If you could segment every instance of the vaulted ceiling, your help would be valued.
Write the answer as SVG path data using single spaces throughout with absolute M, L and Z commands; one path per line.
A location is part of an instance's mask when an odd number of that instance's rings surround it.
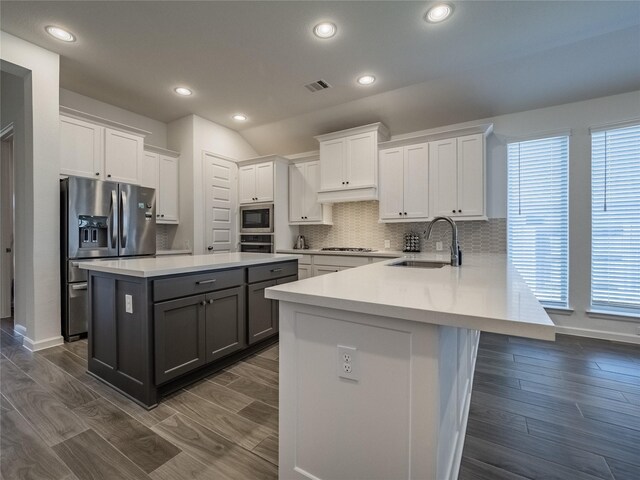
M 161 1 L 1 2 L 1 30 L 61 54 L 61 87 L 166 122 L 193 113 L 241 132 L 260 153 L 290 153 L 317 148 L 311 136 L 374 121 L 384 121 L 394 134 L 640 89 L 640 2 L 520 1 L 476 1 L 454 2 L 454 15 L 443 24 L 428 24 L 422 19 L 431 2 L 397 1 L 239 1 L 219 2 Z M 45 33 L 44 27 L 52 24 L 67 28 L 78 37 L 71 45 L 58 42 Z M 319 40 L 312 35 L 313 26 L 324 19 L 336 23 L 339 33 L 330 40 Z M 313 94 L 304 85 L 322 78 L 333 87 Z M 367 87 L 358 86 L 354 79 L 365 72 L 376 76 L 376 83 Z M 195 94 L 184 98 L 174 95 L 173 87 L 186 84 Z M 244 112 L 250 120 L 240 124 L 230 118 L 233 113 Z

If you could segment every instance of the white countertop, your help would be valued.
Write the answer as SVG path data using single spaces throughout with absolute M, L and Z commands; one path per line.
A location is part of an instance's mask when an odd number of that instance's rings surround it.
M 175 256 L 170 255 L 154 258 L 120 259 L 79 262 L 79 267 L 83 269 L 136 277 L 151 277 L 207 271 L 237 267 L 243 267 L 297 259 L 301 257 L 295 255 L 251 253 L 230 253 L 226 254 L 193 255 Z
M 506 255 L 486 254 L 464 254 L 462 267 L 446 266 L 436 269 L 398 267 L 388 266 L 401 260 L 394 259 L 268 288 L 265 297 L 279 300 L 434 324 L 455 326 L 512 335 L 551 340 L 555 338 L 555 326 L 544 309 L 512 265 L 507 262 Z M 448 259 L 448 255 L 420 254 L 405 254 L 405 258 L 421 260 Z
M 278 249 L 277 253 L 289 254 L 312 255 L 334 255 L 347 256 L 370 257 L 382 257 L 395 258 L 410 255 L 401 251 L 381 250 L 366 252 L 325 251 L 318 249 Z

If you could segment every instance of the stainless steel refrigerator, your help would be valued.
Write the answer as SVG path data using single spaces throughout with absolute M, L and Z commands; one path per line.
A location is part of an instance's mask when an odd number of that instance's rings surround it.
M 87 271 L 78 268 L 78 261 L 85 259 L 99 259 L 104 258 L 152 256 L 156 254 L 156 198 L 154 189 L 127 184 L 107 182 L 77 177 L 69 177 L 61 181 L 61 242 L 62 304 L 62 333 L 66 340 L 77 340 L 87 333 Z

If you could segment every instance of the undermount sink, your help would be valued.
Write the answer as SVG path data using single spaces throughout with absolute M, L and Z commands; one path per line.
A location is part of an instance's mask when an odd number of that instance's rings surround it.
M 401 267 L 416 268 L 421 268 L 434 269 L 441 268 L 444 266 L 449 264 L 448 262 L 432 261 L 409 260 L 405 260 L 395 263 L 388 265 L 391 266 Z

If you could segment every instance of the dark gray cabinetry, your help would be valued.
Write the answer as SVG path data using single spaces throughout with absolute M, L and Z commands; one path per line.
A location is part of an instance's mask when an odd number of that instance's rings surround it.
M 206 326 L 206 302 L 204 294 L 155 304 L 154 311 L 155 380 L 157 384 L 161 384 L 205 364 L 207 354 L 205 338 Z
M 206 324 L 205 328 L 206 336 L 206 362 L 210 362 L 242 349 L 246 346 L 245 286 L 241 286 L 212 293 L 206 295 Z
M 248 284 L 248 343 L 251 345 L 278 333 L 279 329 L 278 314 L 278 302 L 265 298 L 265 289 L 276 285 L 291 282 L 297 280 L 297 272 L 292 270 L 291 264 L 284 264 L 284 265 L 262 267 L 249 268 L 249 282 L 253 278 L 258 278 L 262 279 L 266 276 L 271 276 L 276 277 L 275 279 Z M 257 272 L 251 272 L 255 269 L 261 269 Z M 298 267 L 294 262 L 293 266 Z

